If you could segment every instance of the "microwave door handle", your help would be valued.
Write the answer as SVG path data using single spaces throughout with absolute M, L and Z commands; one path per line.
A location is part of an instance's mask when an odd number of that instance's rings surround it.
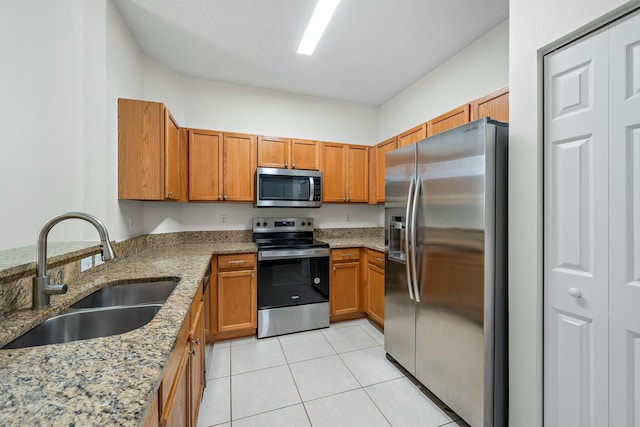
M 309 183 L 310 187 L 309 190 L 310 195 L 309 197 L 309 201 L 312 202 L 314 201 L 314 179 L 311 175 L 309 178 Z
M 411 268 L 412 259 L 411 254 L 409 251 L 409 244 L 411 224 L 410 216 L 411 212 L 412 196 L 414 189 L 415 181 L 415 177 L 412 175 L 407 196 L 405 219 L 405 231 L 404 248 L 402 248 L 405 254 L 406 277 L 410 300 L 414 300 Z

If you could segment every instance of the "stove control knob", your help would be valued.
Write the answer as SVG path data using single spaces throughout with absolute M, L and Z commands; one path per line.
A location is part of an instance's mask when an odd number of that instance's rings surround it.
M 256 225 L 258 227 L 260 227 L 261 223 L 259 222 L 257 222 Z
M 309 221 L 308 224 L 310 227 L 312 225 L 312 221 Z
M 307 224 L 304 222 L 302 222 L 301 225 L 304 226 Z

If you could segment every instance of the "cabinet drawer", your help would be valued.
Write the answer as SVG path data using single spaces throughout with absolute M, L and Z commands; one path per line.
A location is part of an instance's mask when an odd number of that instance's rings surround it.
M 335 262 L 346 261 L 351 261 L 359 259 L 359 248 L 343 248 L 341 249 L 333 249 L 331 252 L 331 260 Z
M 255 254 L 240 254 L 218 255 L 218 270 L 243 269 L 252 269 L 255 265 Z
M 384 269 L 385 257 L 384 253 L 378 251 L 370 250 L 372 249 L 367 249 L 367 262 L 378 266 Z

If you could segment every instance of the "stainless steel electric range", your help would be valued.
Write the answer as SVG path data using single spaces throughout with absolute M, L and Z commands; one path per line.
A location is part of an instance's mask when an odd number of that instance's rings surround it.
M 253 218 L 253 239 L 258 247 L 257 291 L 258 295 L 258 338 L 267 337 L 320 328 L 329 327 L 329 260 L 330 252 L 328 244 L 313 239 L 313 218 Z

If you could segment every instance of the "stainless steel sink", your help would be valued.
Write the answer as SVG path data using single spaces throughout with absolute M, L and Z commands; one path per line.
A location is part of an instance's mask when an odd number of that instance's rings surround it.
M 71 308 L 76 309 L 100 307 L 125 306 L 154 303 L 161 304 L 165 302 L 178 283 L 177 281 L 158 281 L 154 282 L 146 282 L 117 285 L 100 289 L 71 305 Z
M 4 346 L 3 349 L 12 349 L 62 343 L 93 338 L 104 337 L 124 333 L 138 328 L 150 322 L 161 308 L 162 304 L 149 304 L 125 307 L 99 308 L 70 312 L 53 317 Z

